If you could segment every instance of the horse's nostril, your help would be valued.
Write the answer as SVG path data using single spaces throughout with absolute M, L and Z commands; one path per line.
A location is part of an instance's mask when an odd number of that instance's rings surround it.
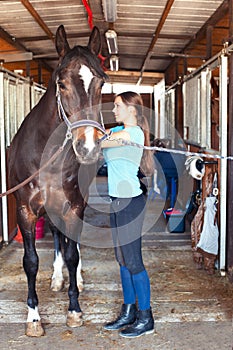
M 75 149 L 80 148 L 83 146 L 83 142 L 80 140 L 76 140 L 73 144 L 74 148 L 77 148 Z

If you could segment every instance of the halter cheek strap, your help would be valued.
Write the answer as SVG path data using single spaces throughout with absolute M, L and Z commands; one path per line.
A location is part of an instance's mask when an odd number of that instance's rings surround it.
M 110 136 L 106 131 L 105 127 L 99 123 L 95 121 L 91 120 L 86 120 L 84 119 L 71 123 L 68 118 L 63 107 L 61 100 L 61 96 L 59 88 L 58 82 L 56 79 L 56 97 L 58 109 L 58 111 L 60 118 L 64 121 L 67 126 L 67 133 L 70 139 L 72 136 L 71 131 L 76 128 L 83 127 L 91 126 L 98 129 L 99 130 L 104 134 L 102 138 L 98 141 L 102 141 L 105 139 Z M 103 121 L 102 119 L 102 123 L 103 125 Z

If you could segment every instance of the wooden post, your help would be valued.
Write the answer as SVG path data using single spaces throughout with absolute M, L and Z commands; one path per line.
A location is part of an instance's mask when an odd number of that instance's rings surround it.
M 226 265 L 231 282 L 233 282 L 233 161 L 228 161 L 228 188 L 227 209 L 228 207 L 227 216 L 227 238 L 226 245 L 227 253 L 226 251 L 227 259 Z M 231 54 L 229 58 L 229 112 L 228 119 L 229 117 L 228 126 L 228 132 L 229 130 L 228 139 L 229 140 L 228 147 L 228 154 L 233 156 L 233 55 Z M 233 0 L 229 0 L 229 35 L 232 41 L 233 33 Z
M 42 77 L 42 71 L 41 62 L 38 62 L 38 82 L 39 84 L 43 84 Z
M 29 77 L 30 77 L 30 61 L 26 61 L 25 66 L 26 64 L 26 76 Z
M 175 104 L 175 126 L 181 138 L 183 138 L 183 98 L 182 89 L 182 85 L 177 85 L 176 89 L 175 98 L 176 99 Z
M 206 58 L 207 60 L 211 58 L 212 56 L 212 40 L 213 26 L 211 26 L 209 25 L 206 30 Z
M 175 127 L 180 137 L 183 138 L 183 99 L 182 88 L 182 84 L 176 86 L 175 93 Z M 176 68 L 176 80 L 180 79 L 179 78 L 179 61 L 177 61 Z M 176 142 L 178 141 L 177 139 Z

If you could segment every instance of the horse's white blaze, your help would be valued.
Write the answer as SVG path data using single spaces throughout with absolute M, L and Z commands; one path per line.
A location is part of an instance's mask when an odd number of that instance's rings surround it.
M 79 75 L 80 74 L 82 81 L 83 79 L 84 87 L 87 94 L 88 92 L 88 90 L 91 82 L 94 76 L 93 75 L 91 71 L 87 66 L 83 65 L 81 65 L 81 67 L 79 71 Z
M 94 149 L 95 145 L 94 138 L 94 128 L 90 126 L 89 126 L 85 128 L 85 142 L 84 147 L 86 147 L 89 151 L 90 152 Z
M 40 321 L 40 316 L 38 311 L 38 307 L 35 307 L 35 309 L 28 307 L 28 313 L 27 322 Z

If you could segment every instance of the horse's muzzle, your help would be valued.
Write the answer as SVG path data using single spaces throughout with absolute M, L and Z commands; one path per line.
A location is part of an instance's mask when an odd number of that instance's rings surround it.
M 85 128 L 82 128 L 83 130 L 78 129 L 73 132 L 73 148 L 78 161 L 81 163 L 86 164 L 91 164 L 97 162 L 100 153 L 101 147 L 101 145 L 98 139 L 98 135 L 96 129 L 92 127 L 89 126 Z

